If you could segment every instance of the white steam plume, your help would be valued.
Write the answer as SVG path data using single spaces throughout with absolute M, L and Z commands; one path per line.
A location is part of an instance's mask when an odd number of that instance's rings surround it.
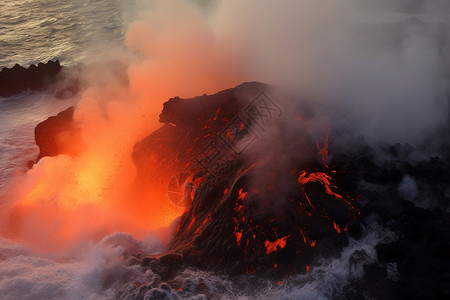
M 226 39 L 241 51 L 249 74 L 248 79 L 263 81 L 291 88 L 311 101 L 320 102 L 333 111 L 334 117 L 348 119 L 353 127 L 370 142 L 406 142 L 417 145 L 448 118 L 448 105 L 446 96 L 449 88 L 448 70 L 449 47 L 447 42 L 450 30 L 450 10 L 445 1 L 394 1 L 334 1 L 290 0 L 272 1 L 232 1 L 222 1 L 215 18 L 215 25 L 219 36 Z

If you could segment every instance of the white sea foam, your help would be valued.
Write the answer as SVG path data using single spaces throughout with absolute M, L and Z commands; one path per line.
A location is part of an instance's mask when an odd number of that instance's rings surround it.
M 28 299 L 110 299 L 114 297 L 117 290 L 127 284 L 140 285 L 159 280 L 158 276 L 138 265 L 128 264 L 123 255 L 138 250 L 148 254 L 161 251 L 160 241 L 154 237 L 142 242 L 135 239 L 130 234 L 116 233 L 95 244 L 87 244 L 68 255 L 51 257 L 32 253 L 29 249 L 5 239 L 0 239 L 0 294 L 4 300 Z M 375 223 L 365 229 L 366 236 L 359 240 L 352 240 L 337 258 L 320 260 L 307 274 L 296 275 L 287 279 L 279 286 L 271 281 L 266 281 L 266 288 L 256 291 L 249 287 L 242 288 L 242 284 L 214 273 L 188 269 L 180 273 L 173 281 L 182 286 L 179 292 L 169 288 L 164 283 L 148 291 L 147 296 L 157 293 L 163 293 L 171 299 L 206 299 L 205 295 L 213 295 L 222 299 L 240 299 L 244 300 L 263 299 L 331 299 L 340 293 L 345 285 L 363 276 L 362 265 L 376 261 L 375 245 L 383 241 L 390 241 L 394 237 L 392 233 L 383 231 Z M 357 251 L 364 251 L 366 258 L 352 262 L 350 258 Z M 395 276 L 395 265 L 391 273 Z
M 114 296 L 115 290 L 122 284 L 126 282 L 145 282 L 147 278 L 139 265 L 129 266 L 124 262 L 123 253 L 140 248 L 145 249 L 158 248 L 158 240 L 153 239 L 150 243 L 143 243 L 134 239 L 128 234 L 116 233 L 95 244 L 87 245 L 68 256 L 49 257 L 35 254 L 20 245 L 5 239 L 0 239 L 0 291 L 1 299 L 10 300 L 19 299 L 109 299 Z

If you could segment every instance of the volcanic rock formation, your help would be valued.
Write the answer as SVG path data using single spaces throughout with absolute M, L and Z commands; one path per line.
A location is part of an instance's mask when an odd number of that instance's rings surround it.
M 54 156 L 62 154 L 76 155 L 82 148 L 83 143 L 82 143 L 80 135 L 80 130 L 73 118 L 74 111 L 74 107 L 69 107 L 69 108 L 55 116 L 51 117 L 37 125 L 35 129 L 35 141 L 40 150 L 37 161 L 43 157 L 48 156 Z
M 14 95 L 29 89 L 35 91 L 41 90 L 55 82 L 56 77 L 62 69 L 60 63 L 57 59 L 56 61 L 49 61 L 45 64 L 40 62 L 38 65 L 30 65 L 27 69 L 17 64 L 11 68 L 3 68 L 0 72 L 0 97 L 6 97 Z
M 341 193 L 332 183 L 341 176 L 329 169 L 321 159 L 320 151 L 314 142 L 306 137 L 297 137 L 302 143 L 303 156 L 291 161 L 288 170 L 281 163 L 272 161 L 272 157 L 265 158 L 246 156 L 241 147 L 255 147 L 250 142 L 258 137 L 255 132 L 264 120 L 268 128 L 272 120 L 275 127 L 282 119 L 275 120 L 281 110 L 272 94 L 273 87 L 258 83 L 245 83 L 235 88 L 223 91 L 218 94 L 187 99 L 173 98 L 165 103 L 160 119 L 165 125 L 135 147 L 134 159 L 140 171 L 140 180 L 145 180 L 145 167 L 151 158 L 181 174 L 191 174 L 191 184 L 195 190 L 191 203 L 185 203 L 188 207 L 182 218 L 169 250 L 181 254 L 186 261 L 200 268 L 220 270 L 232 274 L 252 273 L 269 276 L 277 276 L 306 271 L 317 253 L 316 248 L 327 247 L 330 243 L 344 245 L 348 235 L 347 230 L 356 220 L 358 211 L 352 198 Z M 253 184 L 253 178 L 263 178 L 264 183 Z M 280 137 L 275 143 L 285 143 Z
M 116 60 L 99 63 L 92 63 L 88 65 L 79 63 L 73 66 L 61 66 L 59 60 L 54 61 L 49 61 L 45 64 L 31 65 L 26 69 L 18 64 L 11 68 L 3 68 L 0 72 L 0 97 L 9 97 L 28 90 L 33 92 L 46 91 L 51 93 L 57 98 L 68 98 L 76 95 L 88 88 L 93 84 L 104 85 L 102 78 L 106 77 L 115 85 L 128 87 L 127 65 L 122 62 Z

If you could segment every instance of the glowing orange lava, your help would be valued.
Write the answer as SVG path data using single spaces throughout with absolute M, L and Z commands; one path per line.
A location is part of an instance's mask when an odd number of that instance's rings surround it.
M 265 241 L 266 253 L 267 255 L 272 253 L 278 250 L 278 246 L 281 250 L 282 249 L 285 247 L 287 242 L 286 243 L 287 238 L 291 235 L 289 235 L 274 241 L 276 242 L 271 242 L 267 240 Z
M 239 191 L 239 195 L 238 199 L 240 200 L 244 200 L 248 194 L 248 192 L 243 192 L 243 188 L 242 187 Z
M 341 229 L 340 228 L 336 223 L 337 222 L 333 222 L 333 226 L 335 230 L 339 233 L 341 233 Z
M 325 190 L 326 193 L 344 201 L 351 206 L 354 206 L 349 202 L 342 196 L 334 192 L 331 188 L 337 188 L 330 183 L 331 177 L 327 174 L 322 172 L 318 172 L 310 173 L 308 176 L 306 171 L 301 171 L 298 178 L 298 182 L 303 186 L 309 182 L 316 182 L 320 183 L 324 186 Z M 310 202 L 311 206 L 313 205 Z
M 239 232 L 237 232 L 235 233 L 236 237 L 236 242 L 239 247 L 242 236 L 242 230 Z

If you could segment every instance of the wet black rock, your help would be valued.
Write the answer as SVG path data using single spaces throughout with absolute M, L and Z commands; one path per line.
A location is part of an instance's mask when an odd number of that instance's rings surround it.
M 410 205 L 403 216 L 393 224 L 397 229 L 400 235 L 399 239 L 391 243 L 385 244 L 381 244 L 377 246 L 377 254 L 381 263 L 396 263 L 400 275 L 398 285 L 404 287 L 403 292 L 404 297 L 410 299 L 444 299 L 450 297 L 448 286 L 448 279 L 450 276 L 450 259 L 447 251 L 450 240 L 450 217 L 448 213 L 439 210 L 431 211 Z
M 365 197 L 365 204 L 361 206 L 362 219 L 375 216 L 378 222 L 397 235 L 394 241 L 380 243 L 376 247 L 378 262 L 364 267 L 364 274 L 362 278 L 347 285 L 339 299 L 358 299 L 363 295 L 372 299 L 446 299 L 450 297 L 448 282 L 450 275 L 449 245 L 450 241 L 450 215 L 448 211 L 450 202 L 447 194 L 450 180 L 450 161 L 444 157 L 427 156 L 419 150 L 407 145 L 397 144 L 391 147 L 382 147 L 379 151 L 384 159 L 376 163 L 374 151 L 368 148 L 358 153 L 353 152 L 351 162 L 348 169 L 348 176 L 355 178 L 360 178 L 359 191 Z M 413 184 L 413 188 L 417 196 L 405 201 L 400 188 L 404 181 L 404 176 L 408 176 Z M 410 159 L 414 155 L 420 159 Z
M 176 273 L 187 266 L 182 255 L 177 253 L 169 253 L 164 255 L 154 256 L 146 256 L 141 259 L 140 264 L 142 267 L 151 270 L 151 272 L 155 274 L 163 281 L 167 281 L 172 279 L 178 274 Z

